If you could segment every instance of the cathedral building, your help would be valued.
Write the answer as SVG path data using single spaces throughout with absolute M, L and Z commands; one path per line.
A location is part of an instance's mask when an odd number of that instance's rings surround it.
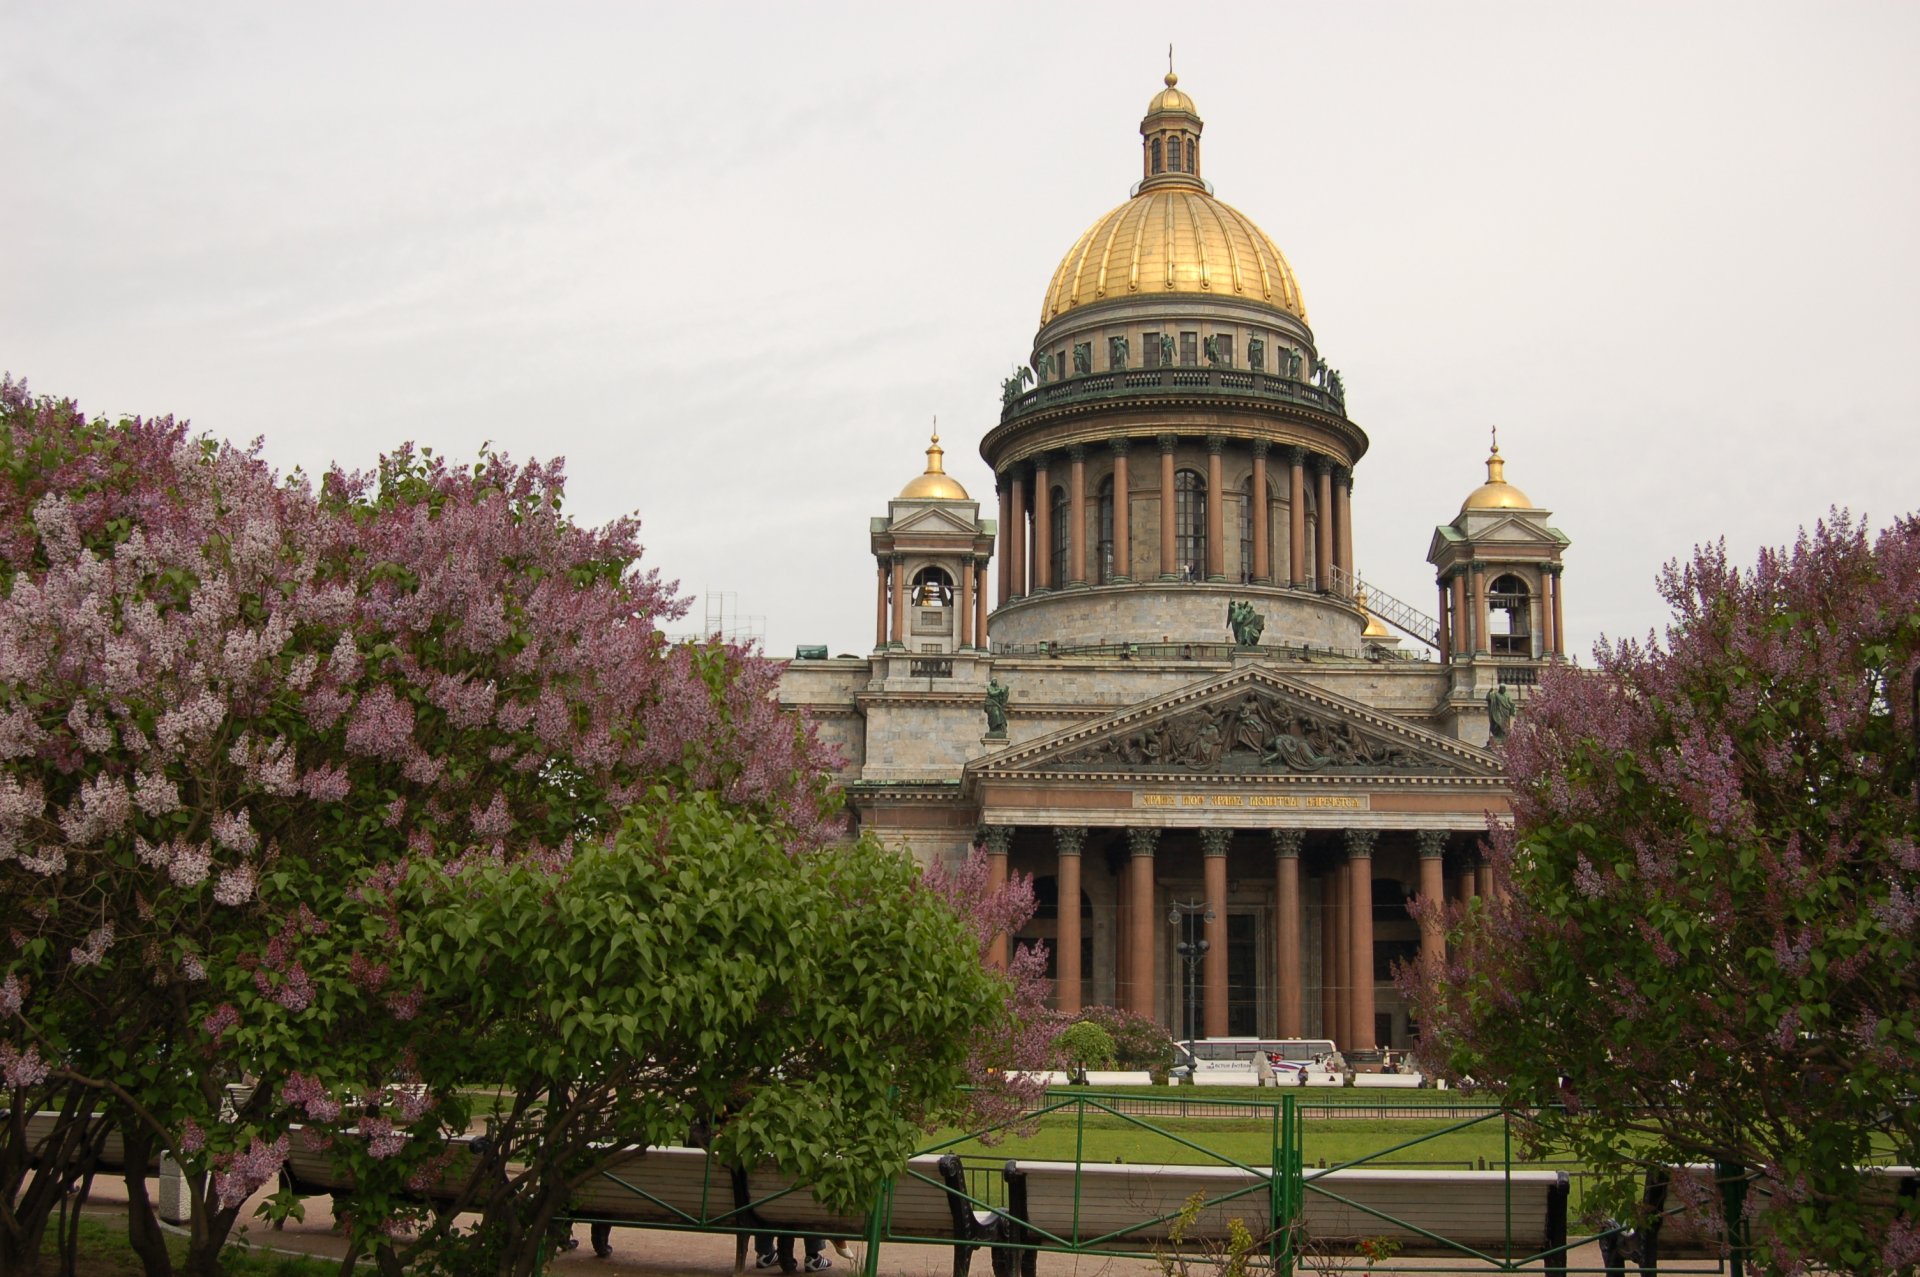
M 1196 105 L 1170 73 L 1142 119 L 1140 174 L 1128 197 L 1073 240 L 1045 288 L 1028 366 L 1002 386 L 1002 412 L 978 445 L 997 481 L 986 507 L 945 472 L 937 434 L 923 468 L 869 525 L 875 565 L 873 652 L 861 658 L 802 653 L 783 677 L 782 702 L 811 715 L 847 759 L 843 778 L 860 828 L 931 861 L 985 845 L 996 873 L 1031 873 L 1041 907 L 1019 939 L 1048 942 L 1058 1008 L 1111 1003 L 1201 1036 L 1326 1037 L 1358 1056 L 1411 1043 L 1389 970 L 1440 943 L 1409 917 L 1410 899 L 1469 896 L 1489 887 L 1475 850 L 1489 818 L 1509 810 L 1500 757 L 1489 749 L 1545 663 L 1563 658 L 1562 535 L 1505 473 L 1496 444 L 1481 483 L 1433 534 L 1434 612 L 1368 590 L 1354 565 L 1355 477 L 1370 440 L 1347 412 L 1345 386 L 1318 347 L 1299 285 L 1282 253 L 1253 220 L 1212 195 Z

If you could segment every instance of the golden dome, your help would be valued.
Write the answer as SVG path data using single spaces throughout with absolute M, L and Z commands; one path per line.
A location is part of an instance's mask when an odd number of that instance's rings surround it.
M 1097 220 L 1070 249 L 1055 271 L 1043 301 L 1042 325 L 1075 308 L 1106 300 L 1184 293 L 1242 299 L 1269 304 L 1305 320 L 1306 312 L 1294 274 L 1274 242 L 1248 217 L 1200 189 L 1181 186 L 1143 191 Z
M 1148 116 L 1166 112 L 1178 112 L 1197 116 L 1197 109 L 1190 96 L 1177 89 L 1178 77 L 1170 70 L 1164 80 L 1166 87 L 1150 101 L 1147 111 Z
M 927 465 L 925 472 L 912 480 L 901 490 L 898 499 L 922 499 L 965 500 L 969 499 L 964 487 L 943 472 L 943 453 L 936 428 L 933 433 L 930 445 L 926 451 Z
M 1461 508 L 1462 513 L 1470 509 L 1537 509 L 1527 495 L 1504 480 L 1504 460 L 1500 456 L 1496 438 L 1486 462 L 1487 481 L 1468 495 Z
M 1355 592 L 1355 603 L 1367 621 L 1361 637 L 1377 639 L 1393 637 L 1378 618 L 1368 609 L 1366 592 L 1362 589 Z

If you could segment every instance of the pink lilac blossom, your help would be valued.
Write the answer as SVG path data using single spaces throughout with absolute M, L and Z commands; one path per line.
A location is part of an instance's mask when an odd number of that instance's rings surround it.
M 261 1187 L 277 1176 L 285 1161 L 288 1151 L 287 1137 L 283 1133 L 270 1145 L 255 1137 L 246 1151 L 233 1156 L 223 1169 L 215 1171 L 214 1186 L 217 1199 L 224 1209 L 238 1208 Z
M 77 967 L 96 967 L 103 959 L 115 936 L 115 926 L 109 922 L 89 932 L 84 945 L 70 949 L 70 959 Z
M 210 1035 L 217 1044 L 229 1030 L 239 1025 L 241 1021 L 238 1011 L 229 1003 L 222 1003 L 202 1019 L 201 1026 L 203 1031 Z
M 176 842 L 170 845 L 172 849 L 168 869 L 169 877 L 175 884 L 184 888 L 196 887 L 206 879 L 212 867 L 211 849 L 203 844 L 190 844 Z
M 9 974 L 4 981 L 0 981 L 0 1018 L 9 1018 L 19 1013 L 25 1002 L 28 986 L 17 974 Z
M 193 1118 L 186 1118 L 176 1144 L 177 1150 L 182 1156 L 192 1156 L 202 1151 L 205 1146 L 205 1132 Z
M 369 1155 L 377 1161 L 395 1156 L 404 1151 L 407 1141 L 404 1132 L 397 1131 L 389 1118 L 375 1116 L 363 1119 L 360 1124 L 361 1134 L 367 1138 Z
M 253 867 L 244 865 L 236 868 L 222 871 L 217 880 L 213 894 L 215 900 L 220 904 L 231 907 L 243 905 L 253 898 L 255 886 L 255 877 Z
M 50 1071 L 46 1063 L 40 1058 L 37 1046 L 31 1044 L 21 1053 L 10 1043 L 0 1042 L 0 1075 L 11 1088 L 26 1088 L 36 1086 L 45 1081 Z
M 207 977 L 207 970 L 203 960 L 198 954 L 189 952 L 183 955 L 180 962 L 182 972 L 186 979 L 193 982 L 204 981 Z

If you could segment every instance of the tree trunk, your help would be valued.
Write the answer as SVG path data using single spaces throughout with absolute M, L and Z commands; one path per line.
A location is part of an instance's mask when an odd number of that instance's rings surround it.
M 147 1192 L 146 1168 L 155 1151 L 153 1134 L 137 1121 L 123 1122 L 122 1133 L 126 1159 L 124 1176 L 128 1197 L 128 1242 L 140 1260 L 146 1277 L 172 1277 L 173 1270 L 164 1235 Z

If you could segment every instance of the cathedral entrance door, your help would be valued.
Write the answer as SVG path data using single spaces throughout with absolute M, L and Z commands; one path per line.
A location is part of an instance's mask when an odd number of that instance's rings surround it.
M 1261 988 L 1257 912 L 1250 911 L 1228 911 L 1227 926 L 1228 1035 L 1239 1037 L 1256 1037 L 1260 1035 L 1259 1016 L 1263 1001 Z

